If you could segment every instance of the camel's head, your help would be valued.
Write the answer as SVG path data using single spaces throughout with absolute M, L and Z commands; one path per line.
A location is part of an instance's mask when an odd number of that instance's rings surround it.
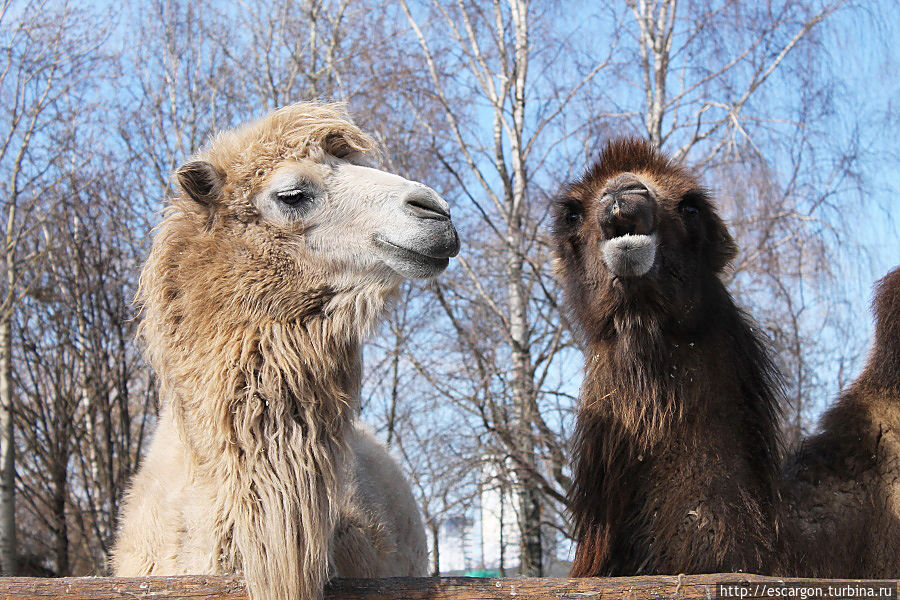
M 666 316 L 685 322 L 700 305 L 705 284 L 723 270 L 736 253 L 736 246 L 705 191 L 688 171 L 672 162 L 643 140 L 625 139 L 610 142 L 603 150 L 599 159 L 581 178 L 565 186 L 555 203 L 553 222 L 557 267 L 573 308 L 586 328 L 601 334 L 609 327 L 621 325 L 621 318 L 629 318 L 633 324 L 643 316 Z
M 243 273 L 241 281 L 234 275 L 236 294 L 250 296 L 247 302 L 286 314 L 292 292 L 298 302 L 313 296 L 325 302 L 337 296 L 354 303 L 365 293 L 383 294 L 396 288 L 404 278 L 433 278 L 442 272 L 459 249 L 459 240 L 446 202 L 428 186 L 367 166 L 366 157 L 376 143 L 353 124 L 340 105 L 301 103 L 277 110 L 261 120 L 234 131 L 221 133 L 175 174 L 182 195 L 174 202 L 176 212 L 188 216 L 197 229 L 197 239 L 216 245 L 217 261 L 232 261 L 233 268 Z

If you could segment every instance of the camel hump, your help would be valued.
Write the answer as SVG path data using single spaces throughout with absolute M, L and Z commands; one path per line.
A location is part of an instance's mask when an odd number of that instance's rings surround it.
M 870 352 L 868 365 L 861 378 L 873 385 L 894 387 L 900 384 L 900 266 L 891 271 L 875 284 L 872 308 L 875 324 L 874 343 Z
M 900 267 L 893 270 L 876 283 L 873 304 L 873 311 L 875 319 L 876 335 L 876 348 L 885 350 L 889 348 L 896 352 L 900 349 Z

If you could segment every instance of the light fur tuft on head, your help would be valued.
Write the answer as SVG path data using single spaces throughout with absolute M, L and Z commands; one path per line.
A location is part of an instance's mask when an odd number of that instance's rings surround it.
M 284 160 L 310 158 L 319 160 L 325 153 L 342 159 L 362 154 L 378 159 L 377 142 L 354 124 L 343 103 L 302 102 L 280 108 L 262 118 L 234 130 L 220 132 L 196 154 L 195 158 L 210 163 L 226 174 L 227 181 L 236 186 L 249 186 L 263 179 L 278 164 Z

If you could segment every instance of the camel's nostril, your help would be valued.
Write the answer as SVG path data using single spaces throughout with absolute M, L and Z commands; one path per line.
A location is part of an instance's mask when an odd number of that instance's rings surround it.
M 630 221 L 626 220 L 618 220 L 613 228 L 614 232 L 614 237 L 620 237 L 624 235 L 629 235 L 634 234 L 636 228 L 634 223 Z
M 446 220 L 450 220 L 450 214 L 445 202 L 444 202 L 435 194 L 429 190 L 418 190 L 407 195 L 404 201 L 405 206 L 415 215 L 420 218 L 429 219 Z
M 627 235 L 648 235 L 653 232 L 654 224 L 653 205 L 648 202 L 630 200 L 614 199 L 599 214 L 599 223 L 605 238 L 610 239 L 621 237 Z
M 649 228 L 642 226 L 644 220 L 638 215 L 626 214 L 621 211 L 609 210 L 599 221 L 605 237 L 609 239 L 620 237 L 625 235 L 644 234 L 650 234 Z

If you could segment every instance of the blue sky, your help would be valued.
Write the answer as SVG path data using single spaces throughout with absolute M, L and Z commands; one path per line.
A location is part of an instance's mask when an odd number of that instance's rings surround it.
M 878 129 L 865 149 L 875 156 L 883 156 L 884 160 L 870 159 L 868 177 L 874 194 L 878 196 L 882 209 L 874 214 L 861 215 L 859 231 L 853 233 L 868 253 L 868 260 L 861 261 L 855 256 L 843 256 L 848 263 L 844 270 L 857 292 L 852 299 L 858 331 L 868 339 L 872 329 L 871 318 L 868 307 L 874 282 L 900 263 L 900 150 L 897 142 L 900 137 L 900 57 L 896 50 L 896 40 L 900 38 L 900 7 L 895 1 L 870 3 L 867 10 L 852 14 L 838 14 L 825 39 L 835 70 L 844 81 L 846 93 L 851 96 L 849 105 L 857 107 L 855 114 L 846 117 L 859 117 L 862 122 Z M 857 210 L 851 200 L 846 206 L 847 211 Z
M 887 161 L 873 160 L 864 161 L 867 171 L 865 175 L 880 208 L 876 213 L 851 220 L 860 229 L 849 234 L 866 250 L 864 260 L 855 252 L 838 250 L 841 267 L 853 292 L 850 307 L 855 337 L 862 345 L 872 329 L 868 306 L 873 282 L 900 262 L 900 199 L 900 163 L 895 141 L 900 135 L 900 83 L 897 76 L 900 65 L 893 41 L 900 37 L 900 17 L 894 0 L 876 0 L 859 9 L 841 11 L 831 16 L 824 29 L 824 44 L 827 55 L 826 63 L 841 82 L 839 104 L 848 114 L 838 116 L 833 126 L 837 128 L 851 128 L 859 117 L 869 139 L 865 149 L 874 156 L 887 156 Z M 609 36 L 602 28 L 606 25 L 604 8 L 592 3 L 573 3 L 554 9 L 554 16 L 562 20 L 565 29 L 584 37 L 586 44 L 595 46 L 599 57 Z M 628 110 L 640 110 L 640 97 L 616 99 Z M 823 374 L 823 379 L 832 381 L 831 395 L 837 391 L 837 374 Z M 530 77 L 539 76 L 538 60 L 534 62 Z M 847 198 L 847 210 L 855 211 L 855 200 Z M 835 131 L 836 138 L 842 138 L 848 131 Z M 583 15 L 583 19 L 573 19 L 573 13 Z M 852 370 L 857 372 L 861 364 L 856 364 Z M 559 76 L 555 70 L 549 75 Z M 554 66 L 559 58 L 553 57 Z M 884 135 L 871 135 L 880 131 Z

